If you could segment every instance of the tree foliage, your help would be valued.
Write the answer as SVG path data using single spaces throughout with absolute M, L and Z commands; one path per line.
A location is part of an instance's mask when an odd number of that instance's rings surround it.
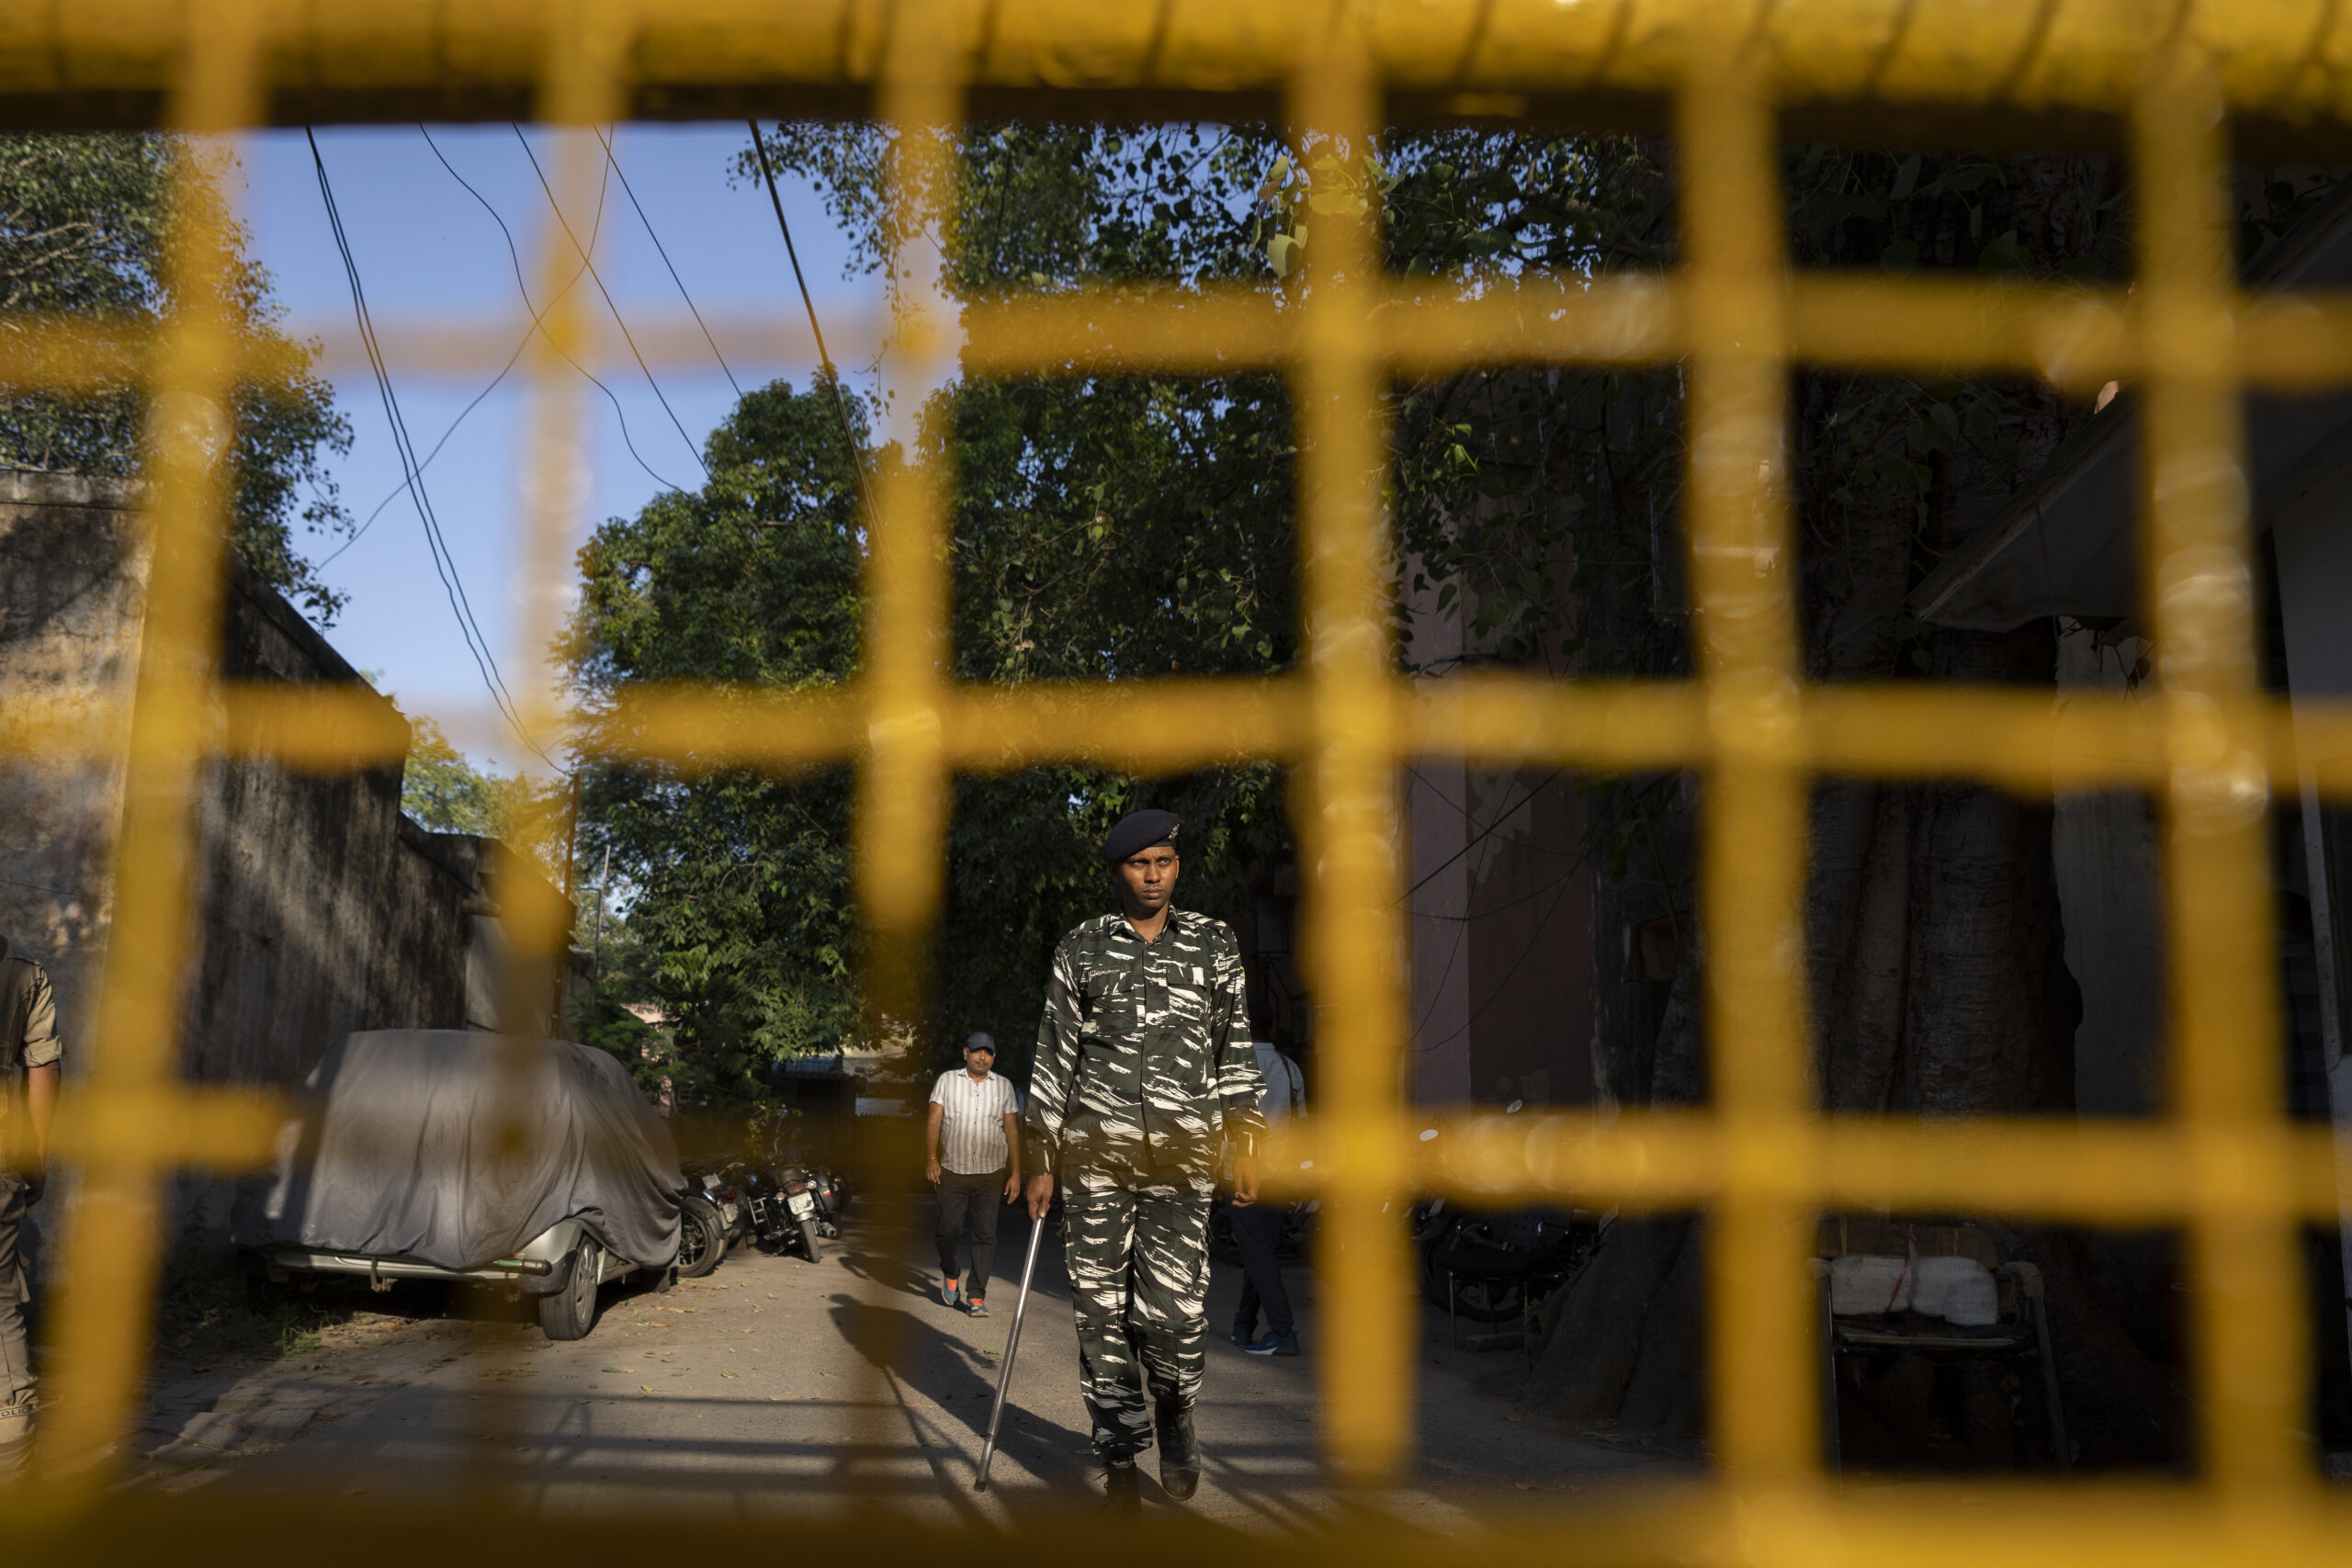
M 524 780 L 480 769 L 449 741 L 436 722 L 428 716 L 412 718 L 412 743 L 402 778 L 402 810 L 421 825 L 437 831 L 504 839 L 514 833 L 529 787 Z
M 234 164 L 179 136 L 127 134 L 0 134 L 0 311 L 140 323 L 157 321 L 173 305 L 166 260 L 180 202 L 219 203 Z M 323 380 L 306 371 L 278 384 L 242 384 L 233 394 L 232 437 L 220 458 L 233 470 L 232 542 L 249 569 L 329 624 L 344 600 L 324 584 L 297 541 L 296 529 L 332 536 L 350 529 L 325 460 L 348 449 L 352 434 Z M 146 397 L 127 386 L 74 397 L 0 387 L 0 465 L 132 477 L 141 470 Z M 266 270 L 246 254 L 244 230 L 232 224 L 228 236 L 232 259 L 219 304 L 239 330 L 258 339 L 280 338 L 282 315 Z
M 1277 671 L 1296 656 L 1290 411 L 1274 378 L 1072 378 L 956 385 L 912 414 L 913 440 L 954 472 L 952 657 L 958 679 L 995 683 Z M 828 686 L 854 678 L 860 657 L 865 528 L 854 461 L 878 479 L 902 455 L 867 434 L 872 410 L 854 402 L 857 452 L 845 449 L 830 387 L 779 384 L 750 393 L 709 443 L 710 484 L 605 525 L 581 557 L 585 587 L 572 655 L 592 700 L 627 681 L 714 679 L 773 690 Z M 604 772 L 591 786 L 594 825 L 639 892 L 629 917 L 688 1045 L 749 1089 L 778 1056 L 836 1049 L 856 1039 L 863 1016 L 848 888 L 852 779 L 837 769 L 782 780 L 731 770 Z M 985 1027 L 1007 1044 L 1006 1067 L 1019 1071 L 1053 943 L 1076 919 L 1108 907 L 1093 845 L 1118 815 L 1150 803 L 1187 816 L 1186 902 L 1227 916 L 1242 907 L 1244 874 L 1287 841 L 1279 774 L 1261 763 L 1158 781 L 1059 765 L 956 783 L 933 1010 L 917 1035 L 928 1048 Z M 1248 239 L 1249 195 L 1263 171 L 1256 141 L 1227 130 L 981 127 L 967 131 L 957 152 L 966 174 L 941 243 L 946 288 L 962 299 L 1018 288 L 1098 287 L 1250 276 L 1263 262 Z M 902 150 L 888 130 L 809 125 L 775 132 L 768 150 L 786 173 L 812 176 L 876 268 L 917 220 L 891 205 L 888 180 Z

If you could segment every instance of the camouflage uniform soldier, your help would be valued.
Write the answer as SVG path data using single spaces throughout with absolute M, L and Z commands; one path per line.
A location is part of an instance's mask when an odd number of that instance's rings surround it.
M 1225 1142 L 1235 1145 L 1236 1202 L 1255 1201 L 1261 1081 L 1250 1037 L 1238 942 L 1225 924 L 1170 906 L 1178 871 L 1176 817 L 1161 810 L 1127 816 L 1107 835 L 1102 855 L 1113 870 L 1123 911 L 1080 924 L 1057 951 L 1035 1056 L 1024 1135 L 1042 1156 L 1025 1191 L 1033 1220 L 1044 1219 L 1058 1179 L 1063 1185 L 1065 1256 L 1072 1284 L 1084 1396 L 1113 1500 L 1139 1503 L 1135 1458 L 1159 1439 L 1162 1484 L 1179 1501 L 1193 1495 L 1200 1467 L 1191 1416 L 1204 1367 L 1207 1223 Z
M 23 945 L 0 936 L 0 1148 L 31 1156 L 29 1171 L 0 1169 L 0 1484 L 21 1470 L 29 1455 L 37 1398 L 23 1309 L 28 1293 L 18 1248 L 21 1221 L 43 1190 L 46 1140 L 60 1073 L 54 1003 L 46 972 Z M 21 1070 L 25 1085 L 21 1108 L 16 1081 Z

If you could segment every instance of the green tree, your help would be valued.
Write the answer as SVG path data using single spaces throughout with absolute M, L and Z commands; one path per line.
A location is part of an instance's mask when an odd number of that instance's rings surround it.
M 959 678 L 988 682 L 1274 671 L 1295 657 L 1289 413 L 1278 379 L 1241 376 L 1207 380 L 1078 378 L 956 386 L 921 412 L 919 438 L 957 478 L 951 532 L 954 662 Z M 623 680 L 714 679 L 794 689 L 846 681 L 857 669 L 863 536 L 855 475 L 828 387 L 756 390 L 709 442 L 710 484 L 606 525 L 581 557 L 585 583 L 573 654 L 591 698 Z M 750 774 L 639 769 L 603 772 L 590 785 L 593 827 L 639 890 L 630 925 L 659 955 L 659 988 L 691 1051 L 729 1060 L 747 1089 L 776 1056 L 838 1048 L 860 1029 L 855 929 L 847 897 L 850 779 L 838 770 L 783 781 Z M 978 1027 L 998 1033 L 1016 1071 L 1038 1010 L 1051 946 L 1076 919 L 1106 908 L 1107 888 L 1092 848 L 1110 821 L 1142 804 L 1170 804 L 1189 818 L 1187 902 L 1228 916 L 1241 908 L 1244 873 L 1287 842 L 1279 773 L 1260 764 L 1150 782 L 1087 768 L 1043 767 L 956 784 L 933 1012 L 918 1037 L 930 1049 Z M 964 208 L 950 232 L 947 282 L 962 295 L 1118 278 L 1239 276 L 1263 265 L 1246 237 L 1247 211 L 1219 195 L 1254 158 L 1245 138 L 1188 127 L 1125 134 L 1092 130 L 982 128 L 967 136 Z M 787 170 L 814 174 L 876 265 L 900 230 L 882 194 L 896 142 L 873 128 L 790 127 L 769 144 Z M 876 476 L 900 457 L 871 445 L 857 407 L 858 458 Z
M 412 743 L 402 779 L 402 809 L 421 825 L 440 831 L 502 839 L 512 833 L 524 781 L 481 770 L 449 741 L 435 719 L 421 716 L 411 719 Z
M 172 306 L 164 266 L 181 186 L 214 202 L 235 172 L 233 162 L 179 136 L 159 133 L 0 135 L 0 311 L 132 322 L 157 321 Z M 243 384 L 233 395 L 233 438 L 222 458 L 233 470 L 232 546 L 251 570 L 330 625 L 344 599 L 324 585 L 296 539 L 296 525 L 310 534 L 347 534 L 351 525 L 325 465 L 328 455 L 348 451 L 352 434 L 323 379 L 307 371 L 279 384 Z M 74 398 L 0 387 L 0 465 L 111 476 L 140 473 L 145 394 L 127 385 Z M 232 262 L 220 303 L 240 330 L 258 339 L 282 339 L 282 308 L 273 298 L 268 272 L 245 254 L 246 232 L 231 226 Z
M 953 285 L 968 298 L 1005 286 L 1120 288 L 1137 279 L 1278 279 L 1283 299 L 1317 287 L 1316 226 L 1381 196 L 1389 269 L 1439 290 L 1499 288 L 1535 270 L 1565 279 L 1671 266 L 1677 249 L 1672 151 L 1641 138 L 1507 135 L 1469 129 L 1385 133 L 1371 147 L 1286 143 L 1261 131 L 967 130 L 948 250 Z M 1807 909 L 1819 1091 L 1827 1107 L 1950 1114 L 2070 1111 L 2077 992 L 2064 966 L 2046 806 L 1971 784 L 1826 783 L 1815 793 Z M 1466 658 L 1562 674 L 1683 677 L 1693 657 L 1679 511 L 1685 458 L 1678 372 L 1500 367 L 1396 387 L 1392 510 L 1419 586 L 1462 622 Z M 1808 674 L 1819 680 L 2052 682 L 2055 646 L 2048 625 L 1996 636 L 1922 626 L 1904 603 L 1932 563 L 2059 463 L 2091 410 L 2037 383 L 1798 373 L 1791 393 L 1796 591 Z M 2058 285 L 2126 271 L 2118 173 L 2099 159 L 1944 157 L 1791 148 L 1782 160 L 1792 250 L 1801 266 L 2031 276 Z M 1589 781 L 1586 818 L 1602 871 L 1595 889 L 1596 1079 L 1616 1104 L 1702 1103 L 1707 1097 L 1693 888 L 1695 788 L 1674 777 Z M 1673 1220 L 1630 1224 L 1553 1313 L 1556 1330 L 1526 1397 L 1564 1416 L 1654 1437 L 1695 1437 L 1701 1412 L 1698 1229 Z M 2069 1406 L 2087 1460 L 2177 1460 L 2179 1405 L 2162 1348 L 2132 1340 L 2079 1235 L 2032 1226 L 2002 1234 L 2051 1280 Z M 820 181 L 876 265 L 912 222 L 885 197 L 895 145 L 886 133 L 846 127 L 779 135 L 773 153 Z M 1948 1413 L 1992 1407 L 1966 1371 L 1883 1393 L 1875 1415 L 1905 1441 L 1974 1452 L 2007 1439 Z M 1627 926 L 1670 918 L 1686 933 L 1673 986 L 1652 995 L 1611 959 Z M 2251 241 L 2274 233 L 2310 203 L 2311 187 L 2267 181 Z M 1286 414 L 1272 395 L 1243 408 L 1264 451 L 1288 440 Z M 957 426 L 959 473 L 987 482 L 985 426 Z M 1083 423 L 1106 383 L 1058 386 L 1064 421 Z M 1024 600 L 1003 594 L 999 648 L 1015 646 Z M 1092 471 L 1013 465 L 1072 493 Z M 1227 464 L 1250 438 L 1238 420 L 1214 455 Z M 1023 535 L 1006 554 L 1051 550 L 1050 536 Z M 1429 668 L 1428 655 L 1400 639 L 1404 667 Z

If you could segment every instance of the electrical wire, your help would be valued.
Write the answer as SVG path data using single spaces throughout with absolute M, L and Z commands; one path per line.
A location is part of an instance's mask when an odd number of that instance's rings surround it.
M 1514 817 L 1521 807 L 1532 802 L 1540 792 L 1564 774 L 1568 770 L 1564 766 L 1555 770 L 1529 789 L 1528 794 L 1503 812 L 1485 829 L 1470 839 L 1454 853 L 1414 885 L 1393 907 L 1408 905 L 1412 897 L 1436 876 L 1469 853 L 1471 850 Z
M 1534 952 L 1574 881 L 1576 867 L 1560 879 L 1559 890 L 1532 931 L 1528 943 L 1498 981 L 1487 998 L 1465 1017 L 1461 1026 L 1447 1035 L 1423 1045 L 1414 1045 L 1413 1055 L 1426 1054 L 1440 1048 L 1466 1034 L 1478 1019 L 1500 998 L 1520 969 Z M 1467 924 L 1457 928 L 1457 931 L 1466 931 Z M 1435 1002 L 1433 998 L 1431 1010 L 1434 1013 Z
M 786 245 L 790 264 L 812 331 L 824 377 L 830 385 L 856 483 L 861 504 L 871 525 L 876 519 L 866 482 L 861 449 L 854 434 L 837 368 L 830 358 L 781 201 L 776 183 L 756 120 L 747 119 L 754 152 Z
M 734 376 L 672 261 L 620 166 L 611 141 L 600 128 L 592 127 L 605 149 L 607 162 L 638 215 L 693 317 L 739 399 L 743 396 L 743 389 Z
M 507 224 L 492 204 L 455 169 L 422 125 L 418 128 L 444 167 L 487 211 L 503 234 L 521 296 L 536 330 L 544 333 L 543 313 L 532 304 L 520 265 L 519 253 Z M 683 488 L 669 480 L 652 468 L 635 446 L 621 403 L 611 389 L 548 338 L 550 346 L 569 364 L 607 398 L 614 410 L 626 447 L 638 465 L 663 489 L 685 494 Z
M 466 419 L 495 390 L 514 369 L 537 328 L 526 329 L 503 367 L 445 429 L 431 450 L 425 454 L 419 471 L 429 467 Z M 322 569 L 360 540 L 385 509 L 408 490 L 406 479 L 387 494 L 346 540 L 317 564 Z M 592 246 L 601 233 L 605 190 L 600 188 L 598 207 L 591 235 Z M 579 270 L 550 300 L 550 307 L 575 285 L 585 271 Z
M 456 565 L 431 505 L 365 299 L 364 288 L 315 136 L 307 125 L 305 130 L 332 231 L 351 288 L 358 331 L 372 368 L 398 455 L 439 578 L 469 651 L 496 706 L 526 747 L 552 767 L 558 765 L 532 741 L 471 609 Z
M 1407 764 L 1405 770 L 1409 777 L 1430 792 L 1432 796 L 1474 826 L 1477 823 L 1476 814 L 1466 806 L 1449 797 L 1438 785 L 1411 764 Z M 1553 849 L 1544 845 L 1521 844 L 1521 848 L 1539 853 L 1564 856 L 1577 854 L 1577 851 Z M 1526 803 L 1522 800 L 1514 805 Z
M 603 282 L 586 248 L 582 246 L 565 217 L 519 124 L 510 121 L 510 126 L 531 164 L 560 227 L 582 259 L 655 397 L 707 479 L 714 478 L 699 449 L 661 389 L 645 359 L 638 348 L 615 301 Z

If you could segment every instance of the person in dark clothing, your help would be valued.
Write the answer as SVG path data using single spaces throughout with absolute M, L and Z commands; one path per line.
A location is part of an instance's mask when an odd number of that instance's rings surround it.
M 1261 1202 L 1227 1208 L 1232 1236 L 1242 1259 L 1245 1280 L 1233 1327 L 1232 1341 L 1252 1355 L 1297 1356 L 1300 1350 L 1294 1314 L 1281 1270 L 1279 1253 L 1287 1213 L 1283 1205 Z M 1265 1087 L 1260 1101 L 1260 1112 L 1270 1128 L 1303 1110 L 1303 1077 L 1296 1064 L 1270 1044 L 1261 1042 L 1253 1046 Z M 1271 1332 L 1261 1340 L 1256 1329 L 1261 1310 Z

